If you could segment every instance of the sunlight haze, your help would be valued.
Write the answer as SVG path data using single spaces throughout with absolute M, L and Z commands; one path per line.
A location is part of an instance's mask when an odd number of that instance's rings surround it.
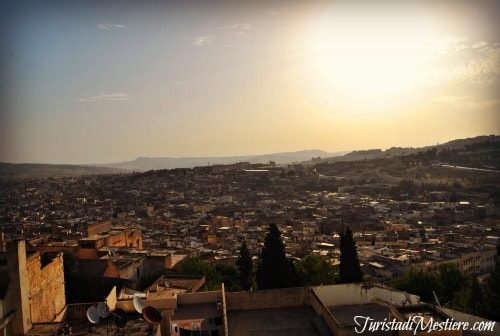
M 500 54 L 500 4 L 496 1 L 236 1 L 154 1 L 16 2 L 11 0 L 2 12 L 0 93 L 3 104 L 0 120 L 0 162 L 61 163 L 104 163 L 131 160 L 137 157 L 233 156 L 316 149 L 331 152 L 377 148 L 429 146 L 455 139 L 500 133 L 499 98 Z

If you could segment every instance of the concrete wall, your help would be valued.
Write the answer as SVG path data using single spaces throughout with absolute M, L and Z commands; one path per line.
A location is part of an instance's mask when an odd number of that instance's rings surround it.
M 307 299 L 307 304 L 314 310 L 316 314 L 322 316 L 325 322 L 333 333 L 336 335 L 340 335 L 341 330 L 340 325 L 328 308 L 322 303 L 316 294 L 313 289 L 310 289 L 309 295 Z
M 144 268 L 143 263 L 144 265 L 145 258 L 137 258 L 123 261 L 121 260 L 115 261 L 108 259 L 107 264 L 106 271 L 102 275 L 103 277 L 116 278 L 127 279 L 135 282 L 139 282 L 145 275 Z
M 451 309 L 445 308 L 440 308 L 443 312 L 457 321 L 465 322 L 469 322 L 470 328 L 477 322 L 481 323 L 482 322 L 488 322 L 495 323 L 494 331 L 474 331 L 475 335 L 480 335 L 491 336 L 500 329 L 500 325 L 496 322 L 488 320 L 472 315 L 456 311 Z
M 144 273 L 148 275 L 151 274 L 155 274 L 166 269 L 171 269 L 172 267 L 172 256 L 173 255 L 170 254 L 166 255 L 151 255 L 146 257 L 146 260 L 144 264 Z
M 88 237 L 99 234 L 102 232 L 110 231 L 112 226 L 112 222 L 111 220 L 108 220 L 101 222 L 91 225 L 87 228 L 87 235 Z
M 228 311 L 239 310 L 271 309 L 278 308 L 304 306 L 308 300 L 309 301 L 308 297 L 310 289 L 306 287 L 302 287 L 298 288 L 290 288 L 266 290 L 262 290 L 246 292 L 225 292 L 226 306 Z
M 177 294 L 177 301 L 178 305 L 189 305 L 205 303 L 214 303 L 214 307 L 217 301 L 222 302 L 222 291 L 212 291 L 208 292 L 188 293 Z M 226 294 L 227 296 L 227 291 Z

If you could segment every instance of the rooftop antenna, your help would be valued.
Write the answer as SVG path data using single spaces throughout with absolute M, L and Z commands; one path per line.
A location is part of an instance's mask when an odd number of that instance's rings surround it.
M 120 308 L 115 309 L 115 311 L 110 312 L 106 302 L 99 302 L 97 306 L 92 306 L 88 308 L 86 314 L 89 321 L 93 324 L 97 324 L 101 318 L 106 318 L 111 315 L 117 327 L 124 328 L 127 322 L 127 316 L 124 310 Z M 106 333 L 108 333 L 108 325 L 106 325 Z
M 124 328 L 127 322 L 127 317 L 126 313 L 123 309 L 119 308 L 118 308 L 113 312 L 111 313 L 113 317 L 113 320 L 115 324 L 118 328 Z
M 435 292 L 433 290 L 433 293 L 436 303 L 438 306 L 438 307 L 442 307 L 438 298 Z
M 136 311 L 140 314 L 142 314 L 144 309 L 144 303 L 142 297 L 138 296 L 139 295 L 134 295 L 133 302 L 134 307 Z
M 108 317 L 109 313 L 109 310 L 107 304 L 104 302 L 99 302 L 96 309 L 99 314 L 100 319 L 101 318 L 105 318 Z
M 86 314 L 88 320 L 93 324 L 97 324 L 99 321 L 101 317 L 99 312 L 95 306 L 92 306 L 88 308 Z

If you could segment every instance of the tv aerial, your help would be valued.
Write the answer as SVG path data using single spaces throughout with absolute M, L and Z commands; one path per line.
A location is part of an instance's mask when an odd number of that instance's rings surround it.
M 113 312 L 111 313 L 113 317 L 113 320 L 116 326 L 120 328 L 124 328 L 127 322 L 127 317 L 126 313 L 123 309 L 119 308 L 118 308 Z
M 89 321 L 93 324 L 97 324 L 102 319 L 112 316 L 113 320 L 117 327 L 124 328 L 127 322 L 127 317 L 126 313 L 123 309 L 119 308 L 115 309 L 114 311 L 110 311 L 106 303 L 104 302 L 99 302 L 96 306 L 92 306 L 88 308 L 86 314 Z
M 96 308 L 99 314 L 100 319 L 101 318 L 105 318 L 108 317 L 109 313 L 109 310 L 107 304 L 104 302 L 99 302 Z
M 136 311 L 140 314 L 144 313 L 143 312 L 144 306 L 143 298 L 141 296 L 135 295 L 134 294 L 133 303 L 134 307 Z
M 88 308 L 86 313 L 87 317 L 88 320 L 93 324 L 97 324 L 99 321 L 101 317 L 100 318 L 100 314 L 98 310 L 95 306 L 92 306 Z

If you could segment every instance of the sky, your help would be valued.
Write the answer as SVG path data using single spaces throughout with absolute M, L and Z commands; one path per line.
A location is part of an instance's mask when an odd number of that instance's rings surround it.
M 500 2 L 495 0 L 455 1 L 425 0 L 319 1 L 230 1 L 216 0 L 194 1 L 12 1 L 5 2 L 0 16 L 0 162 L 72 164 L 121 162 L 141 157 L 175 157 L 252 155 L 313 149 L 331 152 L 380 148 L 429 146 L 455 139 L 500 133 Z

